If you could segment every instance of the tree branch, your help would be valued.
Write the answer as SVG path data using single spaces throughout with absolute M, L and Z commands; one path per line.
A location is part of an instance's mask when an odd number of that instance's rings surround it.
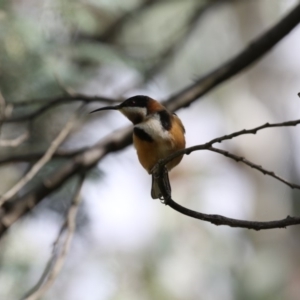
M 84 181 L 85 175 L 81 174 L 77 189 L 72 202 L 67 213 L 66 220 L 63 225 L 54 244 L 54 247 L 52 256 L 47 264 L 45 271 L 35 287 L 31 289 L 23 299 L 26 300 L 37 300 L 41 298 L 53 284 L 61 271 L 70 248 L 71 243 L 76 229 L 76 219 L 79 206 L 81 202 L 80 192 Z M 66 229 L 67 232 L 65 238 L 62 245 L 60 247 L 60 242 Z
M 267 170 L 261 166 L 254 163 L 250 161 L 243 157 L 236 155 L 224 150 L 213 147 L 208 147 L 207 150 L 218 153 L 234 160 L 237 162 L 241 162 L 250 167 L 259 171 L 265 175 L 268 175 L 280 181 L 288 186 L 293 189 L 300 189 L 300 185 L 295 184 L 290 182 L 283 178 L 277 175 L 272 171 Z
M 50 109 L 58 105 L 75 102 L 79 101 L 87 104 L 94 102 L 116 103 L 120 103 L 122 99 L 118 100 L 114 99 L 100 96 L 90 96 L 81 94 L 77 93 L 79 94 L 61 96 L 50 99 L 39 99 L 25 100 L 12 104 L 16 107 L 20 107 L 32 105 L 37 104 L 41 104 L 46 101 L 46 104 L 32 112 L 27 113 L 22 115 L 13 116 L 4 118 L 3 122 L 9 123 L 10 122 L 21 122 L 25 121 L 30 120 L 40 115 Z
M 257 221 L 249 221 L 230 218 L 225 217 L 220 215 L 213 214 L 213 215 L 201 213 L 187 208 L 180 205 L 170 198 L 168 198 L 165 204 L 169 206 L 175 210 L 187 216 L 204 221 L 209 222 L 213 224 L 218 226 L 223 225 L 232 227 L 241 228 L 252 229 L 257 231 L 262 230 L 281 228 L 285 228 L 289 226 L 296 225 L 300 224 L 300 217 L 294 217 L 288 216 L 284 219 L 272 221 L 263 222 Z M 166 191 L 163 192 L 166 193 Z
M 112 134 L 94 146 L 73 157 L 62 167 L 57 169 L 54 173 L 45 180 L 23 196 L 19 198 L 5 203 L 0 210 L 0 237 L 3 235 L 7 228 L 11 226 L 15 221 L 29 211 L 45 197 L 65 183 L 70 177 L 82 170 L 87 170 L 97 164 L 106 154 L 123 149 L 132 142 L 131 133 L 131 129 L 125 128 L 124 130 L 120 130 Z M 165 104 L 167 108 L 173 111 L 182 107 L 186 107 L 202 95 L 206 93 L 222 82 L 236 74 L 262 56 L 294 28 L 300 21 L 300 3 L 289 14 L 280 21 L 271 29 L 257 39 L 247 48 L 234 58 L 219 68 L 200 79 L 196 83 L 192 85 L 170 98 Z
M 41 169 L 46 163 L 50 161 L 53 155 L 57 149 L 66 138 L 69 134 L 74 125 L 76 120 L 78 116 L 78 112 L 74 115 L 70 119 L 63 128 L 58 135 L 53 141 L 48 149 L 41 159 L 38 160 L 32 167 L 25 176 L 20 179 L 15 185 L 2 196 L 0 196 L 0 207 L 8 200 L 15 196 Z
M 163 203 L 171 207 L 182 214 L 217 225 L 226 225 L 232 227 L 237 227 L 258 230 L 280 228 L 284 228 L 288 226 L 296 225 L 300 224 L 300 217 L 291 217 L 289 216 L 284 219 L 275 221 L 263 222 L 240 220 L 226 217 L 219 215 L 215 215 L 205 214 L 191 210 L 178 204 L 172 199 L 168 188 L 166 188 L 164 180 L 164 171 L 165 165 L 176 157 L 185 154 L 189 154 L 194 151 L 201 150 L 209 150 L 221 154 L 238 162 L 242 162 L 247 165 L 261 172 L 265 175 L 268 175 L 282 182 L 292 188 L 300 189 L 300 185 L 292 183 L 278 176 L 273 172 L 265 169 L 261 166 L 257 165 L 242 157 L 233 154 L 227 151 L 213 147 L 212 144 L 220 142 L 223 140 L 227 140 L 240 135 L 252 133 L 256 133 L 258 130 L 275 127 L 286 126 L 294 126 L 300 123 L 300 120 L 270 124 L 268 123 L 250 130 L 243 130 L 235 133 L 211 140 L 211 141 L 205 144 L 195 146 L 178 151 L 172 155 L 165 159 L 160 161 L 155 167 L 153 176 L 157 178 L 160 189 L 163 196 Z
M 299 24 L 300 20 L 300 3 L 294 7 L 294 9 L 270 29 L 256 39 L 251 42 L 249 46 L 242 51 L 242 52 L 213 71 L 197 80 L 196 82 L 168 99 L 165 103 L 169 105 L 170 110 L 174 111 L 180 108 L 188 106 L 197 99 L 202 96 L 221 83 L 227 80 L 249 66 L 265 54 Z
M 1 158 L 0 159 L 0 165 L 2 164 L 20 162 L 24 162 L 33 161 L 41 158 L 45 153 L 45 151 L 38 151 L 36 152 L 23 153 L 13 154 L 8 154 L 8 155 Z M 83 152 L 89 148 L 85 147 L 79 149 L 73 150 L 67 150 L 59 149 L 54 153 L 52 157 L 55 158 L 69 158 Z
M 223 225 L 231 227 L 242 228 L 250 229 L 260 231 L 258 230 L 263 230 L 279 228 L 286 228 L 287 226 L 298 225 L 300 224 L 300 217 L 294 217 L 288 216 L 284 219 L 279 220 L 262 222 L 260 221 L 252 221 L 242 220 L 231 218 L 226 217 L 221 215 L 211 214 L 206 214 L 192 210 L 182 206 L 174 201 L 171 196 L 168 192 L 168 190 L 165 186 L 163 176 L 164 170 L 163 166 L 159 166 L 156 170 L 156 174 L 155 175 L 158 180 L 158 183 L 164 199 L 163 203 L 169 206 L 180 213 L 193 218 L 211 223 L 218 226 Z
M 269 128 L 280 127 L 285 127 L 296 126 L 300 124 L 300 119 L 296 120 L 289 121 L 276 123 L 266 123 L 260 126 L 256 127 L 255 128 L 246 130 L 246 129 L 232 133 L 233 134 L 223 136 L 212 140 L 207 144 L 210 144 L 211 145 L 215 143 L 220 143 L 223 141 L 227 140 L 240 136 L 240 135 L 255 134 L 259 131 L 263 129 Z
M 77 173 L 88 170 L 94 166 L 109 153 L 121 150 L 132 143 L 132 137 L 131 133 L 132 129 L 127 127 L 118 131 L 97 143 L 96 145 L 73 157 L 61 167 L 56 169 L 53 173 L 31 190 L 24 195 L 16 199 L 4 203 L 0 209 L 0 238 L 6 230 L 9 227 L 19 218 L 27 212 L 32 210 L 41 200 L 64 184 L 69 179 Z
M 25 140 L 27 140 L 29 136 L 29 132 L 27 131 L 25 131 L 25 132 L 16 138 L 8 140 L 0 139 L 0 147 L 17 147 L 22 144 Z

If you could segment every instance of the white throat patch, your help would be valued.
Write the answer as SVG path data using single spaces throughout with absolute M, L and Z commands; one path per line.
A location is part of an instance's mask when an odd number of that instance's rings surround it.
M 134 126 L 142 129 L 154 139 L 152 140 L 171 140 L 171 136 L 168 131 L 165 130 L 162 126 L 161 122 L 160 117 L 158 114 L 154 114 L 147 117 L 145 121 Z

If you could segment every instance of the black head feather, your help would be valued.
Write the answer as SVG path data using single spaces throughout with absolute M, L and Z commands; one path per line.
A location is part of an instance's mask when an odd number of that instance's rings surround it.
M 146 108 L 148 107 L 148 103 L 152 99 L 147 96 L 142 95 L 138 95 L 129 98 L 122 103 L 120 104 L 120 108 L 131 107 L 142 107 Z

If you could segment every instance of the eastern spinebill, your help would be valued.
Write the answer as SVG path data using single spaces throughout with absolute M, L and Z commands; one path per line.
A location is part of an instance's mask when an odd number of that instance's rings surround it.
M 102 107 L 91 112 L 92 113 L 104 110 L 118 110 L 128 118 L 133 124 L 133 143 L 136 149 L 139 161 L 149 174 L 152 174 L 152 182 L 151 195 L 153 199 L 164 199 L 156 177 L 153 173 L 154 167 L 160 160 L 164 159 L 173 153 L 181 149 L 185 149 L 185 129 L 181 121 L 176 114 L 169 111 L 157 101 L 147 96 L 138 95 L 127 99 L 119 105 Z M 169 181 L 168 172 L 182 161 L 182 155 L 175 158 L 166 165 L 166 170 L 164 173 L 164 185 L 170 195 L 171 187 Z

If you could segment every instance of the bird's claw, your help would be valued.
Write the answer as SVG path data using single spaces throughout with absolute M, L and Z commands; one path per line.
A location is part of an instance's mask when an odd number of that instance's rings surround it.
M 161 164 L 162 160 L 159 160 L 150 171 L 150 175 L 151 173 L 155 178 L 159 178 L 160 176 L 159 172 L 160 166 L 160 162 Z M 165 173 L 169 172 L 168 171 L 166 166 L 163 166 L 163 172 Z
M 168 173 L 168 170 L 166 166 L 163 166 L 163 171 L 162 175 L 159 171 L 160 171 L 160 164 L 162 161 L 163 160 L 159 160 L 151 170 L 150 173 L 156 179 L 162 178 L 163 179 L 163 183 L 164 189 L 167 194 L 167 198 L 162 195 L 162 192 L 159 197 L 158 197 L 162 204 L 167 204 L 168 199 L 171 197 L 171 191 L 169 186 L 170 185 L 165 182 L 163 174 Z

